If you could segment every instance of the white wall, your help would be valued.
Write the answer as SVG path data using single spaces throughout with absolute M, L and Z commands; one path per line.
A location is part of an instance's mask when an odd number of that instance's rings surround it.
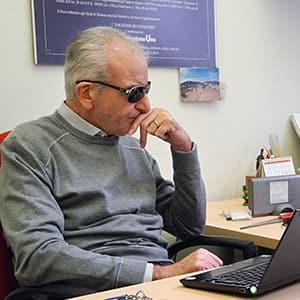
M 151 93 L 153 106 L 165 106 L 184 126 L 197 144 L 209 200 L 239 197 L 245 174 L 254 174 L 255 159 L 260 147 L 268 144 L 268 134 L 277 133 L 284 154 L 292 155 L 297 166 L 300 166 L 300 141 L 291 127 L 289 117 L 292 112 L 300 112 L 300 87 L 298 74 L 300 67 L 300 1 L 290 0 L 216 0 L 216 19 L 217 57 L 222 81 L 226 84 L 226 97 L 222 102 L 186 104 L 180 101 L 178 83 L 178 71 L 174 69 L 150 68 L 150 78 L 154 84 Z M 1 35 L 0 102 L 0 131 L 12 128 L 19 123 L 53 112 L 64 98 L 63 79 L 63 66 L 37 66 L 33 64 L 32 34 L 30 0 L 26 1 L 3 1 L 0 31 Z M 148 146 L 151 152 L 158 158 L 163 175 L 170 176 L 170 156 L 168 146 L 151 138 Z

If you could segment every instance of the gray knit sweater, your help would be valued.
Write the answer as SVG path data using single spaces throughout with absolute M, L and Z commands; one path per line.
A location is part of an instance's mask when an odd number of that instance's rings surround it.
M 82 286 L 82 293 L 89 291 L 98 291 L 142 282 L 147 262 L 158 263 L 169 263 L 166 248 L 167 244 L 161 235 L 163 229 L 183 239 L 200 234 L 203 230 L 205 221 L 205 190 L 201 177 L 196 148 L 188 153 L 172 152 L 175 186 L 169 181 L 164 180 L 160 174 L 157 163 L 146 150 L 141 148 L 137 140 L 131 136 L 114 137 L 89 136 L 74 128 L 56 111 L 54 114 L 19 126 L 12 132 L 2 145 L 3 164 L 0 174 L 0 216 L 5 236 L 14 256 L 15 274 L 20 284 L 24 286 L 55 287 L 55 283 L 68 288 L 76 287 L 77 292 Z

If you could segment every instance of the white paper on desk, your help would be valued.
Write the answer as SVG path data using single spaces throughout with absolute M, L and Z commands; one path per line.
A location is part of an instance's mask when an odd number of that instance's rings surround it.
M 272 181 L 274 182 L 270 182 L 270 204 L 276 204 L 288 202 L 288 181 Z
M 252 218 L 251 217 L 247 211 L 242 211 L 240 212 L 231 212 L 230 215 L 232 221 L 244 220 L 248 220 Z

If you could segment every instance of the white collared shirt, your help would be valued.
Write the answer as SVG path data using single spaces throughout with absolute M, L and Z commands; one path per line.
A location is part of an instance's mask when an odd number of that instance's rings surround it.
M 108 135 L 107 133 L 90 123 L 84 119 L 76 113 L 69 107 L 67 105 L 64 101 L 58 109 L 58 113 L 69 123 L 75 128 L 80 131 L 92 136 L 99 135 L 102 137 L 104 137 Z

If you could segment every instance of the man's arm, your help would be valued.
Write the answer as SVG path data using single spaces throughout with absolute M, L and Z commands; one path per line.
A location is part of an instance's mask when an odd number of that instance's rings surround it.
M 65 242 L 63 235 L 64 231 L 64 216 L 58 204 L 51 191 L 53 179 L 49 177 L 42 161 L 26 146 L 25 140 L 16 139 L 16 134 L 12 133 L 2 146 L 3 163 L 0 173 L 0 212 L 1 222 L 8 244 L 11 248 L 15 259 L 15 274 L 20 284 L 26 286 L 50 284 L 54 282 L 69 285 L 86 287 L 96 290 L 103 290 L 142 282 L 147 262 L 102 255 L 82 249 Z
M 205 187 L 201 175 L 196 146 L 192 143 L 190 138 L 183 128 L 172 118 L 168 112 L 163 109 L 154 109 L 146 114 L 140 115 L 134 123 L 129 133 L 134 133 L 140 126 L 140 142 L 142 147 L 145 147 L 147 140 L 147 134 L 151 134 L 167 142 L 171 145 L 173 163 L 175 190 L 172 184 L 161 177 L 157 163 L 154 160 L 153 169 L 156 178 L 157 188 L 157 209 L 164 219 L 164 229 L 182 239 L 201 234 L 204 228 L 205 222 L 206 202 Z M 204 249 L 199 249 L 191 253 L 175 264 L 164 266 L 155 265 L 153 269 L 153 280 L 160 279 L 181 274 L 213 268 L 217 267 L 223 264 L 222 260 L 212 253 Z
M 205 186 L 201 176 L 201 172 L 198 160 L 197 149 L 195 144 L 192 151 L 183 153 L 172 150 L 173 170 L 173 179 L 175 186 L 161 177 L 158 166 L 155 162 L 153 168 L 156 179 L 157 190 L 156 199 L 156 210 L 163 216 L 164 222 L 164 229 L 179 238 L 183 240 L 200 235 L 204 229 L 206 218 L 206 197 Z
M 154 108 L 149 112 L 141 115 L 135 120 L 129 133 L 133 133 L 140 127 L 140 140 L 141 146 L 145 146 L 147 138 L 147 134 L 153 135 L 170 144 L 172 153 L 174 174 L 175 191 L 173 185 L 161 177 L 158 166 L 154 160 L 153 169 L 156 178 L 157 192 L 157 202 L 156 207 L 159 213 L 163 216 L 165 229 L 180 238 L 184 239 L 201 234 L 204 228 L 206 215 L 206 200 L 205 187 L 201 175 L 196 146 L 191 141 L 190 137 L 177 121 L 164 109 L 160 108 Z

